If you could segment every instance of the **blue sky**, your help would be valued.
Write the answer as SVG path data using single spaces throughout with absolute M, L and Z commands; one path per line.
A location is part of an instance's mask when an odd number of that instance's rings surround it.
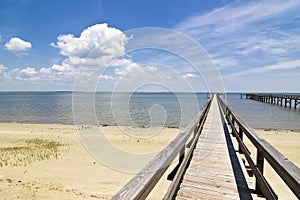
M 294 92 L 299 92 L 300 78 L 300 1 L 296 0 L 286 1 L 212 1 L 208 0 L 202 1 L 193 0 L 179 1 L 144 1 L 132 0 L 126 1 L 104 0 L 0 0 L 0 90 L 73 90 L 74 82 L 81 64 L 87 61 L 86 56 L 105 41 L 117 35 L 121 35 L 134 28 L 153 27 L 160 27 L 178 31 L 185 34 L 200 45 L 206 51 L 222 77 L 226 91 Z M 202 91 L 206 89 L 205 84 L 201 77 L 189 64 L 175 56 L 171 58 L 169 52 L 145 51 L 126 53 L 126 43 L 131 40 L 126 36 L 118 38 L 118 45 L 110 47 L 120 58 L 99 77 L 100 83 L 99 90 L 110 91 L 120 82 L 122 76 L 136 74 L 142 75 L 145 80 L 150 76 L 155 77 L 168 72 L 160 66 L 167 66 L 177 73 L 196 91 Z M 109 62 L 105 57 L 103 48 L 98 58 L 105 62 Z

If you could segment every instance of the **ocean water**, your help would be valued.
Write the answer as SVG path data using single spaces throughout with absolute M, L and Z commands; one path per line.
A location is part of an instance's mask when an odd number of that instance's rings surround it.
M 245 98 L 241 99 L 239 94 L 227 94 L 226 101 L 228 105 L 232 108 L 235 113 L 239 115 L 241 119 L 247 123 L 250 127 L 258 129 L 275 129 L 300 130 L 300 105 L 298 105 L 297 109 L 266 103 L 248 99 Z
M 125 125 L 145 127 L 152 125 L 156 126 L 177 127 L 182 127 L 186 126 L 196 113 L 201 109 L 208 99 L 208 95 L 204 93 L 191 94 L 185 93 L 174 94 L 170 93 L 120 93 L 116 94 L 108 93 L 96 93 L 92 95 L 94 99 L 93 111 L 95 114 L 98 124 L 103 125 Z M 72 92 L 0 92 L 0 122 L 37 123 L 45 123 L 74 124 L 74 120 L 72 110 Z M 231 108 L 249 125 L 254 128 L 267 129 L 287 129 L 300 130 L 300 108 L 295 109 L 278 106 L 247 99 L 240 99 L 240 94 L 227 94 L 226 101 Z M 82 116 L 87 116 L 92 113 L 88 110 L 82 109 Z M 89 106 L 83 97 L 82 102 L 79 102 L 79 106 Z M 88 123 L 89 117 L 83 117 Z M 85 93 L 80 94 L 85 96 Z

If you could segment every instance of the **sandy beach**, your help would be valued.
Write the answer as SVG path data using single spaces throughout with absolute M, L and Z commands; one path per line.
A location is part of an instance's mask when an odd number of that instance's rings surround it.
M 92 157 L 83 146 L 77 134 L 74 126 L 70 125 L 46 124 L 32 124 L 0 123 L 0 193 L 1 199 L 108 199 L 135 175 L 133 174 L 114 170 L 104 165 Z M 111 142 L 129 151 L 143 151 L 147 152 L 156 149 L 161 149 L 170 142 L 175 135 L 179 133 L 179 129 L 173 128 L 163 128 L 161 132 L 154 137 L 142 140 L 130 137 L 123 134 L 118 127 L 110 126 L 98 127 L 105 132 Z M 259 134 L 277 148 L 299 167 L 300 163 L 300 151 L 299 146 L 300 132 L 290 131 L 271 131 L 257 130 Z M 149 197 L 149 199 L 161 199 L 170 182 L 166 180 L 166 173 Z M 290 197 L 290 196 L 276 177 L 266 166 L 266 174 L 275 190 L 285 197 Z M 143 128 L 137 128 L 137 131 L 142 132 Z M 171 166 L 168 171 L 172 170 Z
M 300 168 L 300 147 L 299 143 L 300 139 L 300 131 L 282 130 L 257 130 L 257 133 L 283 154 L 292 162 Z M 298 199 L 289 189 L 284 182 L 280 178 L 275 171 L 271 168 L 269 164 L 265 160 L 265 175 L 271 186 L 275 191 L 275 192 L 279 197 L 279 199 L 293 199 L 297 200 Z
M 108 199 L 115 193 L 135 175 L 133 174 L 114 170 L 102 164 L 91 156 L 83 146 L 77 134 L 74 125 L 36 124 L 0 123 L 0 161 L 1 165 L 0 170 L 0 193 L 1 199 Z M 161 149 L 170 142 L 179 130 L 175 128 L 163 128 L 161 132 L 153 138 L 142 140 L 134 139 L 125 135 L 116 127 L 107 126 L 105 127 L 100 127 L 104 132 L 110 135 L 109 140 L 123 148 L 133 151 L 135 146 L 138 151 L 152 149 Z M 150 196 L 150 199 L 161 199 L 168 186 L 169 183 L 164 176 L 159 184 Z

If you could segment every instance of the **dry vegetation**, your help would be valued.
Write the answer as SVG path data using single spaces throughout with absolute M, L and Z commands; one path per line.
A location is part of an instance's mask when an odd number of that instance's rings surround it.
M 8 147 L 4 147 L 0 148 L 0 167 L 9 166 L 25 166 L 35 161 L 38 161 L 57 158 L 60 154 L 59 149 L 59 147 L 63 145 L 55 141 L 46 140 L 38 139 L 30 139 L 25 141 L 24 145 L 20 146 Z

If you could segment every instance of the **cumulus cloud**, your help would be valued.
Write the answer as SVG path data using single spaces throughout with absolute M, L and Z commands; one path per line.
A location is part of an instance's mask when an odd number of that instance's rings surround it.
M 126 36 L 122 31 L 115 28 L 110 27 L 106 24 L 97 24 L 83 30 L 81 34 L 77 36 L 70 34 L 59 35 L 56 42 L 51 43 L 51 46 L 59 50 L 62 59 L 55 62 L 50 66 L 46 66 L 39 68 L 28 67 L 24 69 L 16 68 L 7 72 L 6 77 L 13 79 L 25 81 L 33 81 L 36 83 L 43 83 L 50 82 L 64 85 L 64 83 L 72 84 L 75 79 L 86 84 L 91 80 L 98 80 L 91 83 L 100 85 L 104 82 L 111 87 L 120 83 L 126 89 L 134 86 L 137 82 L 144 83 L 148 81 L 154 82 L 162 79 L 167 84 L 172 85 L 171 82 L 178 86 L 183 85 L 173 77 L 183 79 L 181 74 L 176 74 L 172 77 L 165 69 L 154 64 L 142 64 L 135 61 L 130 55 L 126 55 L 126 44 L 131 38 Z M 193 78 L 194 74 L 186 74 L 185 78 Z
M 130 71 L 135 69 L 139 69 L 140 67 L 140 65 L 135 62 L 134 63 L 131 59 L 127 59 L 123 58 L 125 59 L 117 59 L 113 60 L 113 61 L 110 66 L 115 67 L 117 68 L 114 70 L 115 74 L 119 75 L 123 75 Z
M 66 65 L 59 65 L 55 64 L 50 68 L 59 72 L 63 72 L 72 71 L 72 68 L 70 66 Z
M 35 69 L 36 68 L 28 67 L 24 69 L 16 68 L 4 73 L 4 75 L 6 78 L 20 80 L 31 81 L 35 81 L 40 79 L 39 74 Z
M 55 74 L 62 77 L 69 78 L 73 78 L 78 75 L 82 78 L 91 76 L 94 74 L 92 71 L 98 68 L 104 67 L 110 63 L 115 58 L 121 56 L 125 54 L 125 44 L 127 43 L 128 39 L 124 33 L 118 29 L 110 27 L 105 23 L 103 24 L 97 24 L 87 28 L 83 30 L 79 37 L 72 34 L 59 35 L 56 43 L 51 43 L 52 47 L 59 49 L 61 55 L 65 56 L 65 58 L 62 62 L 54 64 L 49 68 L 43 68 L 41 73 L 48 74 Z M 115 62 L 126 64 L 127 67 L 132 62 L 125 59 L 115 59 Z M 112 76 L 104 76 L 106 75 L 98 77 L 101 79 L 104 80 L 113 80 Z M 79 75 L 78 73 L 81 66 L 85 67 L 87 71 L 81 71 Z M 94 68 L 90 69 L 86 66 L 92 67 Z
M 32 47 L 31 43 L 23 40 L 17 37 L 14 37 L 9 40 L 9 41 L 5 43 L 5 46 L 8 51 L 17 52 L 25 52 L 29 51 Z
M 127 39 L 126 35 L 119 30 L 115 28 L 110 27 L 105 23 L 103 24 L 97 24 L 87 28 L 83 31 L 79 37 L 75 37 L 73 34 L 61 35 L 57 37 L 57 43 L 51 43 L 51 46 L 59 49 L 61 54 L 65 56 L 70 56 L 75 57 L 84 58 L 90 55 L 91 51 L 95 50 L 97 54 L 93 54 L 98 56 L 109 55 L 120 55 L 124 54 L 125 49 L 124 44 L 126 43 Z M 113 40 L 110 41 L 108 40 L 114 36 Z
M 59 35 L 57 38 L 57 42 L 51 44 L 52 47 L 59 49 L 60 54 L 65 58 L 61 61 L 55 63 L 51 66 L 39 68 L 28 67 L 24 69 L 18 68 L 11 69 L 4 73 L 5 78 L 27 81 L 41 81 L 70 82 L 77 76 L 80 66 L 90 64 L 95 67 L 100 66 L 104 66 L 110 63 L 113 58 L 124 55 L 125 53 L 125 45 L 128 39 L 123 32 L 115 28 L 110 27 L 105 23 L 103 24 L 97 24 L 87 28 L 77 37 L 72 34 Z M 11 38 L 5 45 L 6 49 L 15 53 L 23 53 L 31 49 L 31 43 L 24 41 L 19 38 Z M 124 59 L 115 59 L 119 64 L 124 63 L 129 68 L 135 64 L 132 61 Z M 80 77 L 86 78 L 96 74 L 87 70 L 86 72 L 81 72 Z M 98 75 L 101 80 L 109 81 L 114 79 L 114 77 L 109 75 Z M 0 65 L 0 72 L 6 69 L 5 65 Z
M 60 53 L 64 58 L 61 62 L 57 62 L 52 65 L 53 66 L 43 67 L 39 69 L 31 67 L 23 68 L 25 69 L 16 68 L 8 70 L 4 65 L 0 65 L 0 73 L 4 72 L 3 74 L 5 78 L 26 81 L 50 80 L 48 81 L 63 82 L 72 81 L 76 76 L 81 65 L 85 63 L 95 63 L 99 65 L 111 62 L 111 59 L 117 56 L 122 56 L 125 51 L 125 44 L 128 38 L 120 30 L 110 27 L 106 24 L 97 24 L 83 30 L 79 37 L 77 37 L 72 34 L 59 35 L 56 43 L 51 43 L 51 46 L 59 49 Z M 25 41 L 19 38 L 15 37 L 9 40 L 5 45 L 6 49 L 18 55 L 26 53 L 32 47 L 30 42 Z M 81 77 L 90 77 L 94 73 L 88 72 L 82 72 Z M 103 80 L 112 80 L 113 77 L 106 75 L 98 77 Z M 108 39 L 114 37 L 111 41 Z

